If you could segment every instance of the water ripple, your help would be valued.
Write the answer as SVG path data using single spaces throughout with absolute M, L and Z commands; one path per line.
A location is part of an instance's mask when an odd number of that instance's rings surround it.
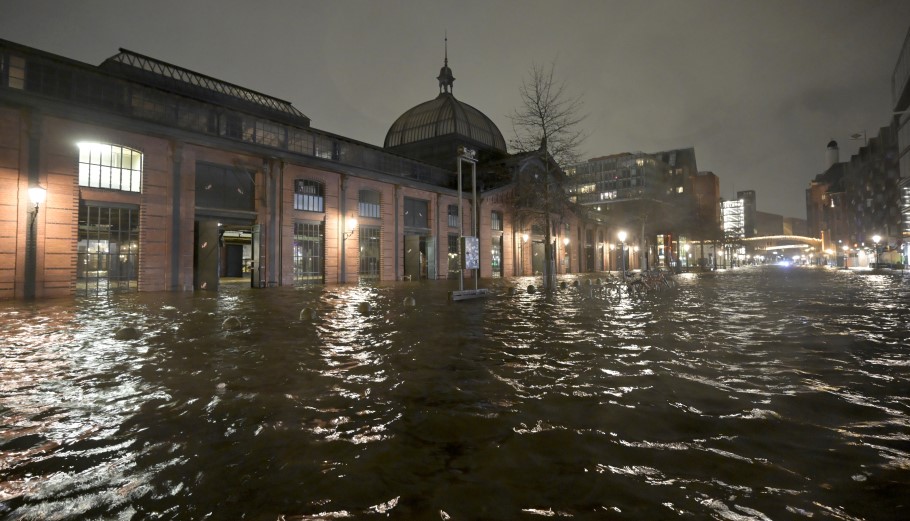
M 259 291 L 227 284 L 220 293 L 131 294 L 97 302 L 0 303 L 4 351 L 0 363 L 0 516 L 12 519 L 140 518 L 145 519 L 311 519 L 389 516 L 401 518 L 494 519 L 551 517 L 656 519 L 674 516 L 737 520 L 794 518 L 897 519 L 910 517 L 905 499 L 910 486 L 910 353 L 907 349 L 910 291 L 903 277 L 770 267 L 682 276 L 676 287 L 640 297 L 599 290 L 581 274 L 553 296 L 525 291 L 534 278 L 492 280 L 490 299 L 447 303 L 445 282 Z M 140 338 L 120 341 L 113 333 L 124 327 L 136 327 Z M 239 319 L 238 327 L 225 328 L 227 319 Z

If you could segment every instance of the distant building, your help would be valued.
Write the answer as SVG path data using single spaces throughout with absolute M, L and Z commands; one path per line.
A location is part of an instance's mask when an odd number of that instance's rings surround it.
M 846 162 L 836 162 L 812 180 L 806 192 L 807 233 L 822 240 L 822 251 L 847 255 L 853 252 L 870 248 L 876 235 L 881 237 L 880 245 L 886 250 L 895 249 L 902 240 L 902 194 L 899 175 L 896 123 L 882 128 Z M 830 152 L 837 149 L 837 142 L 831 141 L 828 146 L 828 162 L 838 157 Z
M 615 230 L 621 228 L 637 234 L 642 241 L 641 264 L 645 266 L 670 265 L 678 261 L 681 244 L 698 234 L 702 234 L 718 221 L 701 222 L 697 208 L 697 202 L 692 183 L 698 174 L 694 147 L 652 153 L 629 152 L 597 157 L 565 168 L 571 193 L 576 203 L 588 207 Z M 707 220 L 712 217 L 705 212 Z
M 756 211 L 754 215 L 756 226 L 756 233 L 752 236 L 765 236 L 784 235 L 784 219 L 783 215 L 764 212 Z
M 743 201 L 743 232 L 745 237 L 752 237 L 763 234 L 758 232 L 758 226 L 756 221 L 757 203 L 755 190 L 737 191 L 737 199 Z
M 806 206 L 807 218 L 806 235 L 822 239 L 823 245 L 822 250 L 842 250 L 843 245 L 851 242 L 848 228 L 845 180 L 848 170 L 848 163 L 839 162 L 837 142 L 832 140 L 827 146 L 827 169 L 812 180 L 806 192 Z
M 901 238 L 901 197 L 896 124 L 884 127 L 851 157 L 844 180 L 847 210 L 849 239 L 856 245 L 871 244 L 873 236 L 878 235 L 882 237 L 882 244 L 888 247 L 896 247 Z
M 695 202 L 695 211 L 696 220 L 700 227 L 699 233 L 692 233 L 698 239 L 710 239 L 715 231 L 719 231 L 721 223 L 720 208 L 720 195 L 719 178 L 712 172 L 700 172 L 689 176 L 692 196 Z
M 783 217 L 783 235 L 807 236 L 807 221 L 804 219 L 792 217 Z
M 699 174 L 694 147 L 683 148 L 651 153 L 652 156 L 666 164 L 668 168 L 667 175 L 665 182 L 670 199 L 683 200 L 683 204 L 688 204 L 693 200 L 688 193 L 691 189 L 691 177 Z
M 666 226 L 668 209 L 672 206 L 667 201 L 667 183 L 670 169 L 668 165 L 650 154 L 638 152 L 595 157 L 585 162 L 567 166 L 565 170 L 568 185 L 567 189 L 573 202 L 587 209 L 589 218 L 608 224 L 609 228 L 605 238 L 607 243 L 615 244 L 618 231 L 624 229 L 628 234 L 627 242 L 639 244 L 640 250 L 640 263 L 644 266 L 654 262 L 655 257 L 651 255 L 655 235 Z
M 729 242 L 739 239 L 745 238 L 744 229 L 744 202 L 740 199 L 729 201 L 721 201 L 721 209 L 723 226 L 724 240 Z
M 910 258 L 910 31 L 908 31 L 898 56 L 891 82 L 892 94 L 892 107 L 896 114 L 894 118 L 896 131 L 898 136 L 897 155 L 899 174 L 901 226 L 899 235 L 903 251 L 903 260 L 906 264 Z

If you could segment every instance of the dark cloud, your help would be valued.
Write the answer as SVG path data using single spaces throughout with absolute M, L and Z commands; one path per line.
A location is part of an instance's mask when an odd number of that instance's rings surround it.
M 584 124 L 590 136 L 585 146 L 589 156 L 636 150 L 649 151 L 695 146 L 700 168 L 720 175 L 724 197 L 736 190 L 756 189 L 760 210 L 804 217 L 804 192 L 810 180 L 824 168 L 825 147 L 830 138 L 840 141 L 843 160 L 859 145 L 847 136 L 865 129 L 871 136 L 888 121 L 891 108 L 889 80 L 910 20 L 910 3 L 904 0 L 576 1 L 334 1 L 330 2 L 211 0 L 157 2 L 6 0 L 0 24 L 0 37 L 96 65 L 123 47 L 291 101 L 319 128 L 381 146 L 388 127 L 405 110 L 437 95 L 436 77 L 443 58 L 443 34 L 448 31 L 450 64 L 456 77 L 454 95 L 489 115 L 508 138 L 512 131 L 507 117 L 518 102 L 518 87 L 532 63 L 554 62 L 572 91 L 583 94 L 588 117 Z

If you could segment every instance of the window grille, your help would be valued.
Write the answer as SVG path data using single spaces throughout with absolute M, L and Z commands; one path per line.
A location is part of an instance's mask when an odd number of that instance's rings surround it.
M 139 210 L 135 207 L 111 207 L 82 203 L 79 208 L 78 221 L 76 288 L 77 295 L 98 295 L 108 293 L 138 291 L 139 237 Z
M 376 226 L 359 226 L 359 245 L 360 249 L 359 266 L 359 273 L 362 277 L 373 278 L 378 278 L 380 273 L 380 227 Z
M 324 284 L 324 222 L 294 222 L 293 263 L 293 271 L 294 281 L 296 285 Z

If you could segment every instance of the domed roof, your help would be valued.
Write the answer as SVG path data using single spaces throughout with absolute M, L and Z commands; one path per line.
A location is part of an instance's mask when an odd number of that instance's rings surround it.
M 838 148 L 838 145 L 836 141 L 834 140 L 832 140 L 828 143 L 827 148 Z
M 418 143 L 432 141 L 438 146 L 442 140 L 452 145 L 456 143 L 483 149 L 505 152 L 506 146 L 504 138 L 496 125 L 484 114 L 475 108 L 456 99 L 452 93 L 455 78 L 447 63 L 447 37 L 444 63 L 437 78 L 439 85 L 439 95 L 434 99 L 420 104 L 403 113 L 393 124 L 387 133 L 384 144 L 385 148 L 396 148 L 422 160 L 427 160 L 441 153 L 448 154 L 452 152 L 435 146 L 435 150 L 418 150 Z M 450 161 L 452 157 L 436 158 Z
M 502 134 L 493 121 L 477 109 L 456 99 L 450 92 L 442 92 L 434 99 L 420 104 L 408 110 L 393 123 L 386 136 L 384 146 L 390 148 L 446 136 L 461 136 L 493 150 L 506 151 L 506 145 Z

